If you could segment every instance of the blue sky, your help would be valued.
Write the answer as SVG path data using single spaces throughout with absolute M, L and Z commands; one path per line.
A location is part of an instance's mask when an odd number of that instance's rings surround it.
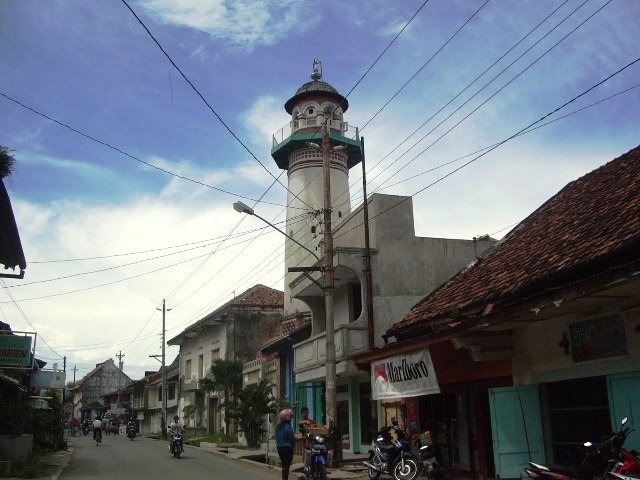
M 228 127 L 221 123 L 179 74 L 122 1 L 6 0 L 0 3 L 0 144 L 12 149 L 18 165 L 8 184 L 28 263 L 25 281 L 5 280 L 0 306 L 5 320 L 17 330 L 39 331 L 38 354 L 54 363 L 64 354 L 80 375 L 122 349 L 126 371 L 133 379 L 158 366 L 149 356 L 160 351 L 160 314 L 156 309 L 166 297 L 168 337 L 257 282 L 283 289 L 283 239 L 253 219 L 240 216 L 230 206 L 240 198 L 264 198 L 255 211 L 275 222 L 283 221 L 286 190 L 272 179 L 281 173 L 270 156 L 271 135 L 289 122 L 283 104 L 308 80 L 314 57 L 322 60 L 324 79 L 349 98 L 350 107 L 345 116 L 350 125 L 359 126 L 366 141 L 369 191 L 413 196 L 417 235 L 466 239 L 488 233 L 498 238 L 569 182 L 638 145 L 640 118 L 640 61 L 543 121 L 578 112 L 510 141 L 433 186 L 429 185 L 475 156 L 454 160 L 506 139 L 640 57 L 640 3 L 634 0 L 428 1 L 352 92 L 348 93 L 421 6 L 423 0 L 328 2 L 244 0 L 132 0 L 128 3 Z M 352 205 L 362 202 L 360 166 L 350 172 Z M 100 144 L 24 108 L 29 107 L 121 151 Z M 172 176 L 142 162 L 235 194 L 226 193 Z

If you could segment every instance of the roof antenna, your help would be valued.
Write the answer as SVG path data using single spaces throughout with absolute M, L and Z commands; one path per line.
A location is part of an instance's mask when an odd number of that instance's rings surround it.
M 313 64 L 313 70 L 311 76 L 312 80 L 317 81 L 322 77 L 322 68 L 321 61 L 317 59 L 314 59 Z

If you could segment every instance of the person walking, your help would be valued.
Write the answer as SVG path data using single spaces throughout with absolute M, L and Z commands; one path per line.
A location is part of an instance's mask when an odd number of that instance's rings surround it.
M 276 428 L 276 434 L 275 432 L 277 450 L 279 455 L 282 467 L 282 480 L 288 480 L 289 476 L 289 471 L 293 458 L 293 452 L 295 444 L 295 437 L 293 429 L 291 426 L 292 412 L 290 409 L 283 409 L 279 415 L 279 422 Z

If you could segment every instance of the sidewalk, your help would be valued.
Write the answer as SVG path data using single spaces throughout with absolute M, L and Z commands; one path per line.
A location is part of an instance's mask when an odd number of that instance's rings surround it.
M 190 447 L 193 448 L 199 448 L 210 453 L 223 456 L 240 461 L 249 462 L 253 465 L 280 472 L 279 459 L 277 451 L 270 449 L 269 454 L 269 464 L 265 463 L 266 448 L 256 449 L 238 449 L 221 446 L 215 444 L 201 443 L 199 447 Z M 331 480 L 359 480 L 368 478 L 367 471 L 362 464 L 362 461 L 366 459 L 368 455 L 356 455 L 345 452 L 343 465 L 339 468 L 330 467 L 327 471 L 327 478 Z M 297 480 L 304 477 L 302 471 L 303 467 L 303 463 L 299 462 L 295 462 L 296 458 L 294 456 L 294 462 L 291 466 L 289 480 Z
M 73 447 L 68 447 L 68 449 L 49 453 L 42 456 L 42 460 L 41 462 L 44 467 L 44 473 L 38 477 L 34 477 L 35 480 L 57 480 L 68 463 L 73 452 Z M 24 480 L 17 477 L 0 477 L 4 480 Z

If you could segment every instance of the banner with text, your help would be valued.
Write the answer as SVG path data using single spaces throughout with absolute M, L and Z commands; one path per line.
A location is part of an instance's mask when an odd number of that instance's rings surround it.
M 0 335 L 0 366 L 5 367 L 31 367 L 31 337 L 27 336 L 7 335 Z
M 381 361 L 372 362 L 371 371 L 372 400 L 380 400 L 389 398 L 406 397 L 440 393 L 439 387 L 429 351 L 426 349 L 419 352 L 391 357 Z

